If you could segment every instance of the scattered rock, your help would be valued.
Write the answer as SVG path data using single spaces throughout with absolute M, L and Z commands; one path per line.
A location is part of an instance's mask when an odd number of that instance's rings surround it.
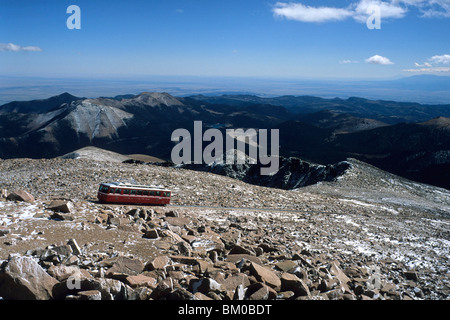
M 6 199 L 8 195 L 8 193 L 7 189 L 0 189 L 0 199 Z
M 290 291 L 294 292 L 297 296 L 304 296 L 311 297 L 311 294 L 309 289 L 302 279 L 299 279 L 296 275 L 287 273 L 283 273 L 281 277 L 281 291 Z
M 52 277 L 31 257 L 14 257 L 8 261 L 0 273 L 0 296 L 8 300 L 47 300 L 52 298 L 52 290 L 54 285 L 58 283 L 56 279 Z
M 134 288 L 139 287 L 143 287 L 143 286 L 151 288 L 155 288 L 157 281 L 156 279 L 142 274 L 137 274 L 139 275 L 130 276 L 126 277 L 126 282 L 130 287 Z
M 124 283 L 118 280 L 105 278 L 97 278 L 93 279 L 86 279 L 81 281 L 81 287 L 83 291 L 97 290 L 101 292 L 102 300 L 127 300 L 131 292 L 130 288 Z
M 277 294 L 275 290 L 263 283 L 259 282 L 258 282 L 248 286 L 246 291 L 245 294 L 245 299 L 248 300 L 272 300 L 276 298 Z
M 35 199 L 32 194 L 29 193 L 29 192 L 22 190 L 18 190 L 20 191 L 14 191 L 9 194 L 6 198 L 7 200 L 14 201 L 21 201 L 25 202 L 32 203 L 36 200 Z
M 224 279 L 221 283 L 224 289 L 227 290 L 233 290 L 238 287 L 241 286 L 246 289 L 250 284 L 249 277 L 244 273 L 236 273 L 231 275 Z
M 243 254 L 252 255 L 250 254 L 257 255 L 252 250 L 236 244 L 232 248 L 229 252 L 229 254 Z
M 10 233 L 12 231 L 8 228 L 2 227 L 0 227 L 0 237 L 4 236 Z
M 102 296 L 100 291 L 96 290 L 89 290 L 87 291 L 82 291 L 78 292 L 79 301 L 80 300 L 101 300 Z
M 51 219 L 65 221 L 72 221 L 74 220 L 74 216 L 72 215 L 59 212 L 54 212 L 50 217 Z
M 297 265 L 298 264 L 294 261 L 290 260 L 283 260 L 279 262 L 274 265 L 279 269 L 284 272 L 288 272 L 290 270 L 294 269 Z
M 245 292 L 246 290 L 242 284 L 239 284 L 234 291 L 234 293 L 232 299 L 233 300 L 244 300 L 245 296 Z
M 77 243 L 75 239 L 68 239 L 70 240 L 66 243 L 71 247 L 72 251 L 72 253 L 76 255 L 81 255 L 81 250 Z
M 169 264 L 170 260 L 168 256 L 159 256 L 146 263 L 145 270 L 151 270 L 149 271 L 156 270 L 164 270 L 167 265 Z
M 125 276 L 132 275 L 137 275 L 141 273 L 144 269 L 145 265 L 140 259 L 135 259 L 123 256 L 119 256 L 113 263 L 111 268 L 107 271 L 106 276 L 109 277 Z
M 410 270 L 405 272 L 404 273 L 405 278 L 409 280 L 418 281 L 419 279 L 417 272 L 414 270 Z
M 164 297 L 170 293 L 173 289 L 174 283 L 173 284 L 173 279 L 169 277 L 159 283 L 153 291 L 150 296 L 151 299 L 157 300 Z
M 259 258 L 255 256 L 244 254 L 228 254 L 225 260 L 233 263 L 237 263 L 243 260 L 246 260 L 251 261 L 259 265 L 261 265 L 263 264 L 260 258 Z
M 73 213 L 74 209 L 74 206 L 72 202 L 67 200 L 53 200 L 47 207 L 47 209 L 57 212 L 66 213 Z
M 342 284 L 347 291 L 349 291 L 347 284 L 351 281 L 350 280 L 340 268 L 337 262 L 335 261 L 334 260 L 331 264 L 330 273 L 336 277 Z
M 251 262 L 250 265 L 250 270 L 251 274 L 255 276 L 257 280 L 277 290 L 279 290 L 281 286 L 281 281 L 279 277 L 272 271 L 265 267 L 263 267 L 257 263 Z
M 210 278 L 202 278 L 197 280 L 193 280 L 190 285 L 192 293 L 200 292 L 204 294 L 206 294 L 210 292 L 211 291 L 220 291 L 221 287 L 221 285 L 216 281 Z
M 163 219 L 172 226 L 176 226 L 183 227 L 189 224 L 192 221 L 188 218 L 184 217 L 179 217 L 167 216 Z
M 147 230 L 144 234 L 143 237 L 149 239 L 157 239 L 159 238 L 159 234 L 157 230 L 158 229 L 149 229 L 151 230 Z
M 317 193 L 314 185 L 305 192 L 277 190 L 246 185 L 223 177 L 164 170 L 150 166 L 129 168 L 86 162 L 82 166 L 62 164 L 53 159 L 26 162 L 34 168 L 27 174 L 11 174 L 4 170 L 21 164 L 20 160 L 0 161 L 2 187 L 12 190 L 24 187 L 36 197 L 32 204 L 4 200 L 9 194 L 2 191 L 0 236 L 4 236 L 0 244 L 3 255 L 0 268 L 0 295 L 5 299 L 37 298 L 42 299 L 124 299 L 135 300 L 158 299 L 237 299 L 358 299 L 362 300 L 407 299 L 447 299 L 450 293 L 445 285 L 448 262 L 444 253 L 447 248 L 439 241 L 430 241 L 436 248 L 432 250 L 417 249 L 416 241 L 425 246 L 425 239 L 442 239 L 448 225 L 431 219 L 424 212 L 395 207 L 396 214 L 379 208 L 377 203 L 361 205 L 338 196 Z M 140 206 L 99 204 L 95 202 L 97 180 L 104 179 L 106 174 L 146 179 L 148 183 L 161 179 L 174 189 L 173 196 L 174 203 L 204 206 L 173 209 L 165 207 L 151 208 Z M 19 270 L 18 254 L 6 258 L 10 252 L 21 252 L 31 261 L 21 263 L 20 269 L 36 261 L 32 272 L 19 272 L 13 277 L 13 267 Z M 417 270 L 408 270 L 412 257 L 425 257 L 430 271 L 418 264 Z M 415 254 L 394 260 L 388 255 L 400 250 L 397 242 Z M 424 224 L 412 240 L 407 234 L 418 230 L 411 221 L 417 220 Z M 63 224 L 47 220 L 49 207 L 53 218 L 67 221 Z M 60 205 L 47 203 L 47 199 L 58 199 Z M 68 176 L 80 184 L 67 184 Z M 363 230 L 366 225 L 374 226 L 369 233 Z M 230 205 L 237 207 L 230 209 L 214 207 Z M 15 293 L 6 290 L 12 283 Z M 54 232 L 59 232 L 58 236 L 49 241 Z M 34 248 L 39 242 L 43 248 Z
M 47 270 L 48 273 L 59 281 L 64 281 L 66 280 L 70 277 L 76 275 L 85 278 L 90 278 L 91 276 L 87 270 L 81 269 L 77 266 L 53 265 Z
M 194 257 L 185 256 L 179 255 L 174 255 L 170 256 L 170 258 L 172 261 L 181 263 L 189 265 L 194 265 L 198 264 L 198 258 Z
M 180 216 L 178 212 L 174 210 L 171 210 L 165 213 L 166 218 L 167 217 L 178 217 Z
M 192 247 L 185 241 L 180 241 L 182 242 L 177 243 L 177 247 L 180 254 L 187 256 L 191 256 L 192 251 Z

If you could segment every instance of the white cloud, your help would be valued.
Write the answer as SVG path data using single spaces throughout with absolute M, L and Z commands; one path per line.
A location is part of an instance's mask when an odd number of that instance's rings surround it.
M 403 71 L 407 72 L 422 73 L 436 73 L 449 72 L 450 74 L 450 67 L 430 67 L 432 68 L 428 68 L 410 69 L 404 69 Z
M 450 56 L 449 54 L 446 54 L 442 55 L 436 55 L 430 58 L 429 60 L 431 63 L 438 64 L 449 64 L 450 62 Z
M 317 22 L 336 21 L 343 20 L 351 16 L 352 14 L 349 10 L 345 9 L 329 7 L 316 7 L 306 6 L 300 3 L 286 3 L 278 2 L 273 10 L 275 16 L 279 17 L 283 17 L 290 20 L 294 20 L 304 22 Z
M 436 65 L 445 64 L 450 64 L 450 56 L 449 54 L 446 54 L 442 55 L 436 55 L 428 59 L 429 62 L 425 62 L 422 64 L 416 62 L 413 64 L 417 67 L 421 67 L 417 69 L 404 69 L 403 71 L 409 72 L 424 73 L 435 73 L 450 72 L 450 68 L 448 67 L 436 67 Z
M 378 0 L 361 0 L 356 4 L 354 4 L 354 11 L 353 18 L 358 21 L 364 23 L 366 22 L 368 17 L 373 13 L 367 10 L 373 6 L 376 6 L 380 8 L 381 19 L 397 19 L 402 18 L 407 14 L 407 9 L 400 6 L 393 1 L 391 2 L 386 2 Z
M 372 13 L 367 10 L 374 5 L 380 7 L 381 19 L 398 19 L 403 18 L 407 15 L 409 7 L 414 7 L 419 9 L 423 17 L 450 17 L 450 0 L 355 0 L 346 7 L 342 8 L 330 7 L 326 6 L 318 7 L 308 6 L 301 3 L 289 2 L 277 2 L 273 10 L 274 16 L 304 22 L 317 22 L 340 21 L 344 20 L 348 18 L 352 18 L 359 22 L 365 23 Z
M 365 60 L 368 63 L 372 64 L 387 65 L 394 64 L 394 63 L 390 61 L 391 60 L 387 58 L 379 55 L 375 55 Z
M 432 18 L 433 17 L 450 17 L 450 0 L 390 0 L 393 2 L 401 3 L 407 6 L 412 6 L 417 7 L 422 14 L 422 17 Z
M 416 67 L 431 67 L 432 65 L 430 63 L 426 62 L 422 64 L 420 64 L 416 62 L 414 63 Z
M 35 52 L 42 51 L 42 49 L 38 47 L 34 46 L 22 46 L 11 43 L 0 43 L 0 52 L 13 52 L 26 51 L 30 51 Z
M 349 60 L 348 59 L 340 61 L 340 64 L 346 64 L 359 63 L 359 61 Z

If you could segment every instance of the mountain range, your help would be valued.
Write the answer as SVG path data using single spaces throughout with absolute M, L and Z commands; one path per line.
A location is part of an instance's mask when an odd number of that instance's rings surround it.
M 322 165 L 344 161 L 348 158 L 355 158 L 395 174 L 414 180 L 450 189 L 450 105 L 433 105 L 357 98 L 339 99 L 327 99 L 309 96 L 283 96 L 271 98 L 264 98 L 252 95 L 237 95 L 176 97 L 166 93 L 154 92 L 144 92 L 137 95 L 126 95 L 91 99 L 76 97 L 68 93 L 41 100 L 11 102 L 0 106 L 0 158 L 51 158 L 63 155 L 88 146 L 93 146 L 124 154 L 145 154 L 168 160 L 174 144 L 171 140 L 171 134 L 175 129 L 184 128 L 192 132 L 194 121 L 202 120 L 204 130 L 214 127 L 223 130 L 230 128 L 280 129 L 280 156 L 285 157 L 296 157 Z

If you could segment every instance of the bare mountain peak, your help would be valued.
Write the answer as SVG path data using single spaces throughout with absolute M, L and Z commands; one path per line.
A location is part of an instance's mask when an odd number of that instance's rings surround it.
M 175 97 L 167 93 L 163 92 L 143 92 L 138 95 L 130 99 L 124 99 L 123 101 L 127 103 L 136 103 L 151 106 L 158 106 L 162 105 L 169 106 L 183 106 L 184 104 L 179 100 Z
M 70 108 L 67 113 L 64 114 L 64 123 L 56 121 L 50 124 L 51 128 L 46 129 L 51 131 L 54 126 L 61 128 L 63 127 L 71 132 L 76 132 L 77 135 L 84 135 L 90 142 L 95 138 L 108 138 L 115 137 L 119 128 L 126 125 L 125 121 L 133 117 L 133 115 L 112 105 L 102 103 L 97 99 L 85 99 L 72 102 Z
M 428 121 L 420 123 L 423 125 L 431 126 L 439 128 L 445 128 L 450 129 L 450 118 L 440 116 L 432 119 Z
M 105 106 L 114 107 L 123 109 L 127 107 L 134 106 L 150 107 L 165 106 L 185 106 L 182 102 L 175 97 L 167 93 L 161 92 L 143 92 L 137 95 L 129 95 L 117 96 L 120 98 L 112 98 L 102 97 L 90 99 L 85 99 L 77 102 L 77 104 L 86 106 L 90 105 Z
M 57 95 L 51 98 L 59 98 L 72 99 L 76 100 L 74 99 L 81 99 L 67 92 L 64 92 L 64 93 Z
M 53 96 L 47 99 L 42 99 L 27 101 L 13 101 L 4 105 L 0 106 L 0 114 L 12 113 L 33 114 L 39 114 L 48 112 L 56 109 L 62 106 L 62 105 L 71 103 L 73 101 L 84 99 L 72 95 L 66 92 L 59 95 Z

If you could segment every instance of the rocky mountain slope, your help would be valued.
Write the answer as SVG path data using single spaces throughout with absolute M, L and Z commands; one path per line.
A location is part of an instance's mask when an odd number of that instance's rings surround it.
M 329 142 L 328 146 L 336 151 L 329 154 L 334 154 L 336 160 L 342 157 L 356 156 L 361 160 L 368 162 L 378 167 L 401 176 L 450 189 L 450 166 L 450 130 L 448 125 L 450 118 L 439 117 L 426 122 L 414 124 L 401 124 L 337 136 L 334 140 Z
M 85 147 L 58 157 L 64 159 L 87 159 L 101 161 L 105 161 L 116 162 L 120 163 L 129 161 L 130 162 L 142 163 L 149 162 L 156 163 L 161 163 L 165 162 L 164 160 L 154 157 L 146 155 L 138 154 L 124 155 L 106 150 L 94 147 Z
M 333 130 L 333 134 L 343 134 L 373 129 L 386 126 L 388 125 L 383 122 L 367 118 L 361 118 L 350 115 L 350 114 L 337 111 L 327 110 L 323 110 L 318 112 L 309 114 L 300 114 L 294 119 L 321 128 Z
M 195 95 L 190 98 L 206 103 L 223 104 L 237 106 L 246 106 L 263 104 L 268 105 L 280 106 L 295 114 L 303 114 L 314 113 L 326 110 L 343 113 L 347 113 L 355 117 L 375 119 L 384 123 L 392 124 L 396 124 L 404 122 L 422 122 L 439 116 L 450 117 L 450 107 L 448 104 L 438 105 L 428 105 L 410 102 L 404 102 L 377 100 L 372 100 L 355 97 L 344 99 L 337 98 L 329 99 L 311 96 L 294 96 L 262 97 L 251 95 L 233 95 L 211 96 Z
M 12 159 L 0 161 L 0 224 L 0 295 L 5 299 L 222 299 L 377 299 L 446 299 L 450 298 L 449 273 L 449 228 L 450 196 L 447 190 L 417 183 L 394 176 L 357 160 L 349 159 L 350 167 L 336 180 L 293 190 L 284 190 L 257 186 L 216 174 L 160 166 L 119 163 L 100 159 Z M 154 207 L 98 204 L 96 200 L 96 191 L 100 182 L 112 180 L 164 185 L 173 191 L 172 205 L 165 207 Z
M 43 108 L 38 112 L 31 111 L 27 113 L 4 113 L 3 118 L 3 124 L 0 131 L 0 152 L 3 157 L 15 157 L 19 156 L 32 157 L 52 157 L 61 155 L 86 146 L 102 146 L 109 145 L 111 149 L 118 148 L 122 151 L 126 151 L 124 146 L 128 146 L 128 153 L 140 153 L 132 146 L 139 145 L 141 150 L 145 150 L 148 143 L 167 144 L 161 140 L 169 130 L 161 130 L 163 115 L 168 111 L 161 109 L 167 107 L 176 113 L 185 112 L 177 109 L 182 104 L 169 95 L 157 93 L 143 93 L 131 99 L 118 100 L 106 98 L 76 100 L 69 103 L 65 103 L 54 109 Z M 1 109 L 10 110 L 9 106 L 5 105 Z M 141 142 L 135 142 L 138 137 L 145 141 Z M 151 135 L 153 142 L 149 142 Z
M 311 185 L 324 181 L 334 181 L 344 174 L 346 170 L 350 168 L 350 164 L 346 160 L 335 164 L 322 165 L 311 163 L 295 157 L 278 157 L 279 168 L 277 172 L 271 175 L 261 175 L 261 168 L 266 167 L 259 163 L 250 163 L 249 157 L 241 152 L 236 150 L 232 150 L 233 159 L 236 159 L 234 164 L 227 164 L 225 159 L 228 153 L 224 154 L 219 164 L 218 158 L 214 162 L 206 164 L 187 164 L 173 165 L 169 162 L 159 163 L 159 165 L 168 166 L 198 171 L 208 172 L 233 178 L 248 183 L 261 186 L 284 189 L 294 189 Z M 237 162 L 237 158 L 241 158 L 242 164 Z
M 27 114 L 37 114 L 46 113 L 59 108 L 64 104 L 70 104 L 71 102 L 83 99 L 84 98 L 77 97 L 65 92 L 65 93 L 45 99 L 26 101 L 15 101 L 5 104 L 0 107 L 0 116 L 8 113 Z
M 138 95 L 125 95 L 112 98 L 82 99 L 65 94 L 45 100 L 25 102 L 13 102 L 0 107 L 0 158 L 26 157 L 31 158 L 51 158 L 63 155 L 88 146 L 98 147 L 122 154 L 145 154 L 169 161 L 174 143 L 170 140 L 173 130 L 183 128 L 193 132 L 194 121 L 202 120 L 204 130 L 216 127 L 224 132 L 228 128 L 280 129 L 280 153 L 284 158 L 295 157 L 326 166 L 352 157 L 374 165 L 382 169 L 417 181 L 431 184 L 449 189 L 450 148 L 449 113 L 448 105 L 430 106 L 411 103 L 400 103 L 389 101 L 374 101 L 356 98 L 346 100 L 288 96 L 273 98 L 261 98 L 253 96 L 230 96 L 212 97 L 198 96 L 181 98 L 158 92 L 144 92 Z

